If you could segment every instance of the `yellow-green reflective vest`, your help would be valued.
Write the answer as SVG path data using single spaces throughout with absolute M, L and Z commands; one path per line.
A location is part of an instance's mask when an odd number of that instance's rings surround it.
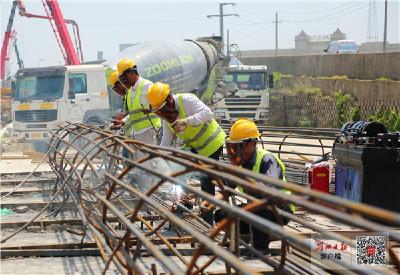
M 256 160 L 253 166 L 252 171 L 259 174 L 261 162 L 264 156 L 266 155 L 270 155 L 274 157 L 281 169 L 283 177 L 282 181 L 286 182 L 285 174 L 286 172 L 286 168 L 283 162 L 274 154 L 268 151 L 263 149 L 257 148 L 257 151 Z M 289 208 L 294 212 L 296 211 L 296 207 L 292 204 L 288 204 Z M 282 189 L 283 192 L 288 195 L 292 195 L 290 190 Z M 244 192 L 244 188 L 239 188 L 240 192 Z
M 129 123 L 129 116 L 128 119 L 123 127 L 124 136 L 129 137 L 132 131 L 132 123 Z M 128 112 L 128 107 L 127 102 L 128 94 L 130 97 L 131 93 L 130 92 L 132 88 L 130 88 L 126 93 L 123 99 L 123 105 L 124 103 L 123 110 L 124 112 Z
M 226 135 L 225 133 L 219 125 L 213 117 L 213 119 L 205 123 L 194 126 L 187 125 L 186 129 L 181 133 L 177 133 L 176 136 L 180 139 L 189 147 L 195 149 L 198 154 L 202 156 L 208 157 L 217 151 L 224 144 Z M 178 94 L 179 117 L 182 119 L 186 118 L 186 113 L 184 109 L 183 102 L 183 96 L 186 94 Z M 169 126 L 172 129 L 171 123 Z
M 127 105 L 129 114 L 129 118 L 124 129 L 130 133 L 133 127 L 133 131 L 139 131 L 143 129 L 149 128 L 153 126 L 157 128 L 161 127 L 161 119 L 156 116 L 155 114 L 151 113 L 147 115 L 142 112 L 143 107 L 140 101 L 141 96 L 145 82 L 146 81 L 141 81 L 134 95 L 133 101 L 131 96 L 133 89 L 130 89 L 127 94 Z

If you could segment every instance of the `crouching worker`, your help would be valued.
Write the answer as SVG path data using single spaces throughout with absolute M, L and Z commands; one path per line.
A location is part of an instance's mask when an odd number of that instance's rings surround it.
M 238 119 L 232 126 L 230 130 L 229 136 L 226 141 L 227 153 L 232 164 L 238 166 L 251 170 L 256 173 L 267 175 L 277 179 L 285 181 L 285 167 L 282 161 L 275 155 L 263 149 L 257 147 L 257 141 L 260 137 L 259 131 L 256 125 L 253 121 L 246 119 Z M 248 234 L 251 229 L 252 235 L 252 243 L 254 248 L 262 253 L 267 253 L 270 240 L 269 235 L 243 222 L 241 222 L 240 229 L 242 234 Z M 265 208 L 254 212 L 257 215 L 265 219 L 278 223 L 272 211 Z M 214 218 L 216 223 L 225 218 L 226 214 L 220 209 L 215 211 Z M 295 206 L 289 205 L 278 206 L 284 210 L 291 213 L 295 212 Z M 237 188 L 242 192 L 247 193 L 256 198 L 260 198 L 260 196 L 242 188 Z M 290 221 L 283 218 L 284 225 Z M 282 190 L 283 191 L 290 194 L 290 191 Z M 245 207 L 244 203 L 238 207 Z M 250 252 L 247 256 L 253 256 Z
M 168 84 L 160 83 L 155 83 L 149 89 L 147 95 L 151 110 L 163 120 L 163 133 L 160 146 L 171 146 L 172 144 L 174 135 L 182 141 L 194 153 L 217 160 L 220 158 L 225 140 L 226 135 L 214 118 L 212 112 L 208 106 L 207 106 L 193 94 L 186 93 L 173 95 Z M 206 192 L 213 195 L 215 194 L 215 187 L 210 176 L 203 176 L 199 179 L 201 183 L 201 189 Z M 213 222 L 212 211 L 202 212 L 202 217 L 207 223 L 212 224 Z

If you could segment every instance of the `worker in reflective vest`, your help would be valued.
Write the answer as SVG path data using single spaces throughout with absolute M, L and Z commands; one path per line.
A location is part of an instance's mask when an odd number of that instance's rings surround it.
M 119 81 L 118 77 L 119 73 L 116 71 L 110 75 L 109 80 L 110 84 L 112 85 L 111 87 L 114 92 L 123 98 L 123 110 L 119 113 L 113 116 L 113 124 L 110 129 L 119 129 L 121 128 L 123 123 L 124 123 L 124 118 L 128 115 L 128 111 L 126 102 L 126 98 L 127 90 L 123 84 Z
M 278 179 L 285 181 L 285 166 L 281 160 L 274 154 L 266 150 L 257 147 L 257 141 L 260 137 L 259 131 L 256 125 L 253 121 L 246 119 L 238 119 L 232 126 L 230 130 L 229 136 L 226 141 L 227 153 L 232 164 L 238 166 L 251 170 L 256 173 L 260 173 Z M 269 236 L 256 228 L 252 227 L 253 247 L 261 252 L 268 252 Z M 262 209 L 254 213 L 266 219 L 276 222 L 274 214 L 269 209 Z M 215 222 L 218 222 L 226 216 L 224 212 L 220 210 L 217 210 L 214 216 Z M 279 205 L 280 208 L 288 212 L 292 213 L 296 210 L 294 206 L 285 204 L 286 205 Z M 237 187 L 242 192 L 247 193 L 259 199 L 260 197 L 257 193 L 253 193 L 243 188 Z M 243 222 L 241 225 L 241 232 L 249 232 L 249 226 Z M 290 191 L 282 189 L 283 192 L 290 194 Z M 287 219 L 283 219 L 285 224 L 289 223 Z
M 155 83 L 150 88 L 147 95 L 152 111 L 164 121 L 163 126 L 163 133 L 160 146 L 171 146 L 172 144 L 174 135 L 182 141 L 194 153 L 217 160 L 219 160 L 223 147 L 226 135 L 214 118 L 212 112 L 208 106 L 207 106 L 193 94 L 186 93 L 173 95 L 168 84 L 160 83 Z M 215 187 L 210 176 L 203 176 L 199 178 L 202 190 L 213 195 L 215 194 Z M 211 213 L 202 213 L 203 219 L 209 223 L 213 223 L 213 219 Z
M 157 134 L 161 125 L 161 120 L 153 114 L 149 112 L 148 108 L 147 93 L 149 88 L 152 84 L 152 82 L 141 77 L 138 72 L 136 64 L 131 59 L 123 59 L 118 63 L 117 68 L 119 75 L 119 80 L 128 90 L 126 97 L 126 104 L 128 111 L 128 116 L 124 124 L 125 130 L 128 134 L 133 132 L 133 139 L 146 143 L 156 145 L 157 143 Z
M 113 117 L 113 121 L 112 119 L 113 124 L 110 128 L 112 129 L 110 130 L 118 130 L 122 128 L 124 133 L 124 135 L 129 137 L 131 133 L 131 129 L 126 129 L 125 124 L 127 120 L 129 114 L 127 104 L 127 90 L 125 86 L 120 82 L 118 78 L 119 74 L 117 70 L 111 74 L 109 79 L 112 86 L 112 90 L 116 93 L 123 98 L 123 110 L 115 115 Z M 132 158 L 132 154 L 131 156 L 128 151 L 124 146 L 122 149 L 122 156 L 126 158 Z

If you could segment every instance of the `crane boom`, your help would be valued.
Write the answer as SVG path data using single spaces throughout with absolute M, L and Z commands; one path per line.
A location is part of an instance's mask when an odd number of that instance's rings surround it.
M 1 51 L 0 62 L 0 76 L 1 80 L 4 80 L 5 74 L 5 66 L 8 55 L 8 52 L 11 35 L 13 23 L 15 15 L 15 11 L 17 6 L 17 1 L 13 1 L 13 3 L 12 7 L 7 26 L 4 36 L 4 38 Z
M 63 56 L 65 51 L 65 60 L 67 65 L 79 65 L 83 59 L 81 44 L 79 34 L 79 29 L 77 24 L 74 20 L 64 19 L 59 5 L 57 0 L 47 0 L 45 1 L 51 13 L 51 17 L 31 14 L 26 12 L 25 6 L 22 0 L 13 0 L 12 6 L 8 22 L 3 41 L 0 58 L 0 79 L 4 81 L 6 68 L 6 62 L 8 58 L 10 45 L 12 37 L 12 29 L 17 5 L 19 8 L 19 12 L 21 16 L 46 19 L 54 21 L 57 31 L 56 35 L 57 39 L 57 32 L 62 45 Z M 74 47 L 66 25 L 66 23 L 72 24 L 77 37 L 77 51 Z M 19 65 L 21 66 L 20 60 L 18 60 Z M 80 59 L 78 58 L 80 53 Z
M 51 17 L 47 10 L 47 3 L 43 0 L 43 5 L 48 16 L 34 14 L 27 12 L 24 4 L 22 0 L 18 0 L 19 14 L 24 17 L 30 18 L 45 19 L 49 20 L 52 27 L 55 33 L 56 38 L 59 43 L 62 54 L 67 64 L 68 64 L 68 60 L 66 56 L 65 55 L 66 50 L 64 49 L 66 48 L 63 44 L 63 43 L 57 34 L 57 32 L 53 27 L 53 21 L 56 19 L 53 17 Z M 71 19 L 66 19 L 64 18 L 65 23 L 70 24 L 71 24 L 73 28 L 73 32 L 76 38 L 76 49 L 80 62 L 83 62 L 83 55 L 80 36 L 78 24 L 73 20 Z M 51 9 L 50 12 L 51 14 Z
M 17 62 L 19 69 L 23 69 L 24 67 L 23 60 L 21 59 L 17 45 L 17 40 L 15 37 L 13 44 L 17 60 Z
M 62 14 L 61 9 L 57 1 L 55 0 L 46 0 L 46 2 L 50 10 L 51 14 L 53 18 L 58 32 L 63 46 L 66 54 L 67 61 L 67 65 L 79 65 L 80 63 L 78 56 L 75 50 L 69 33 Z

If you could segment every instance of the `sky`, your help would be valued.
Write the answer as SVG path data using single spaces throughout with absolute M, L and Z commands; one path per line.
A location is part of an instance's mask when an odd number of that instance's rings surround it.
M 119 43 L 135 43 L 145 41 L 179 41 L 185 39 L 194 39 L 202 36 L 219 35 L 219 17 L 207 18 L 207 15 L 219 14 L 219 1 L 138 1 L 130 0 L 120 1 L 58 0 L 65 19 L 74 19 L 79 25 L 83 51 L 85 61 L 96 60 L 98 51 L 103 51 L 106 59 L 117 54 Z M 268 49 L 275 49 L 275 13 L 278 13 L 278 38 L 279 48 L 294 48 L 294 37 L 302 30 L 311 35 L 320 35 L 333 33 L 338 27 L 347 35 L 347 39 L 353 39 L 359 44 L 367 41 L 367 31 L 369 0 L 351 1 L 328 1 L 324 0 L 304 1 L 234 1 L 235 5 L 224 5 L 224 14 L 238 14 L 239 16 L 224 16 L 224 30 L 229 29 L 230 43 L 237 43 L 241 50 Z M 16 14 L 14 28 L 17 33 L 17 42 L 20 53 L 26 67 L 58 65 L 64 64 L 60 50 L 48 20 L 24 18 Z M 387 38 L 390 43 L 400 43 L 400 10 L 399 0 L 388 0 L 388 29 Z M 379 42 L 383 40 L 384 10 L 384 0 L 376 0 L 377 23 L 376 27 Z M 11 1 L 1 0 L 1 41 L 3 39 L 12 3 Z M 45 15 L 45 10 L 40 0 L 25 0 L 26 10 L 31 13 Z M 9 61 L 11 72 L 17 68 L 14 50 Z

